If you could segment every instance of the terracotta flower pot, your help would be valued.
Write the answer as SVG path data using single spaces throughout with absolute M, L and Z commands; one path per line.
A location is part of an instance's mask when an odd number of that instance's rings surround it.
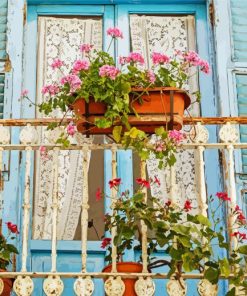
M 11 290 L 12 292 L 13 281 L 12 279 L 6 278 L 2 278 L 4 285 L 4 289 L 1 295 L 2 296 L 10 296 Z M 7 270 L 0 269 L 0 272 L 4 272 Z
M 145 90 L 140 88 L 136 89 L 132 89 L 132 94 L 130 94 L 130 106 L 139 114 L 139 118 L 135 116 L 134 111 L 129 117 L 129 121 L 132 126 L 135 126 L 148 133 L 154 133 L 155 128 L 159 126 L 165 126 L 169 123 L 169 128 L 178 130 L 182 128 L 184 111 L 191 103 L 188 93 L 180 89 L 168 87 L 164 88 L 159 86 L 159 88 L 147 89 L 148 93 L 142 94 Z M 112 128 L 102 129 L 93 126 L 95 118 L 103 116 L 107 108 L 104 103 L 91 101 L 87 104 L 86 104 L 84 99 L 78 99 L 73 105 L 73 109 L 76 115 L 82 118 L 77 121 L 77 128 L 79 132 L 94 134 L 112 134 Z M 140 104 L 139 100 L 135 100 L 139 94 L 144 104 Z
M 143 268 L 142 264 L 133 262 L 121 262 L 117 263 L 117 271 L 121 273 L 141 273 Z M 132 279 L 124 278 L 123 281 L 125 285 L 125 291 L 123 295 L 126 296 L 136 296 L 135 289 L 134 287 L 137 280 L 138 279 Z M 113 265 L 107 265 L 103 270 L 103 272 L 111 272 L 112 266 Z

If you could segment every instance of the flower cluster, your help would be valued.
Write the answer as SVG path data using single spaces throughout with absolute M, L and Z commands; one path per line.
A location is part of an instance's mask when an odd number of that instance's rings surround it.
M 183 131 L 171 130 L 168 134 L 170 138 L 171 139 L 177 144 L 181 143 L 186 137 L 185 133 Z
M 59 70 L 58 81 L 51 84 L 45 85 L 42 89 L 42 93 L 45 97 L 43 101 L 39 106 L 39 110 L 48 116 L 54 114 L 53 110 L 60 110 L 64 114 L 71 114 L 75 123 L 81 115 L 75 107 L 75 102 L 80 100 L 83 104 L 97 102 L 105 105 L 105 111 L 103 116 L 94 116 L 94 120 L 90 124 L 88 132 L 95 128 L 104 129 L 112 129 L 113 138 L 117 143 L 121 144 L 126 148 L 131 147 L 138 153 L 142 160 L 147 160 L 152 153 L 159 161 L 159 168 L 163 167 L 167 165 L 172 166 L 176 160 L 175 154 L 177 145 L 185 138 L 184 133 L 177 131 L 163 131 L 155 132 L 157 141 L 151 143 L 149 134 L 136 127 L 131 126 L 130 117 L 134 114 L 138 116 L 136 109 L 137 104 L 145 104 L 146 102 L 142 97 L 154 88 L 172 87 L 181 89 L 188 84 L 190 76 L 190 67 L 196 67 L 203 72 L 208 73 L 209 69 L 208 63 L 200 58 L 198 54 L 193 51 L 183 52 L 177 50 L 174 54 L 169 56 L 165 53 L 161 52 L 155 52 L 151 53 L 153 65 L 149 69 L 145 63 L 145 59 L 141 52 L 130 52 L 129 55 L 120 57 L 119 62 L 122 68 L 118 68 L 115 61 L 108 52 L 97 50 L 90 44 L 85 43 L 80 46 L 79 50 L 82 57 L 75 60 L 71 69 L 68 69 L 67 63 L 57 58 L 52 61 L 51 66 L 53 70 Z M 65 147 L 69 146 L 70 142 L 68 137 L 74 135 L 75 131 L 74 125 L 69 125 L 61 135 L 57 142 Z M 110 47 L 116 38 L 124 38 L 121 29 L 112 27 L 108 29 L 107 33 L 111 38 Z M 49 130 L 65 123 L 64 116 L 63 120 L 57 124 L 53 123 L 48 126 Z M 22 97 L 27 97 L 27 92 L 23 92 Z M 195 94 L 199 100 L 200 95 L 196 92 Z
M 93 46 L 94 45 L 88 44 L 82 44 L 80 47 L 80 51 L 83 52 L 88 53 L 92 50 Z
M 61 78 L 61 84 L 63 85 L 68 84 L 70 87 L 70 92 L 74 92 L 78 89 L 79 89 L 82 83 L 82 82 L 78 76 L 74 74 L 70 74 L 68 75 L 67 75 Z
M 12 223 L 13 222 L 6 222 L 7 227 L 10 232 L 14 234 L 19 234 L 19 231 L 17 225 Z
M 153 52 L 152 56 L 152 60 L 154 65 L 159 64 L 164 64 L 169 62 L 170 61 L 170 57 L 166 55 L 160 53 L 154 52 Z
M 210 70 L 210 69 L 209 65 L 207 61 L 201 59 L 197 53 L 193 51 L 188 51 L 190 52 L 183 53 L 184 60 L 193 66 L 200 67 L 202 72 L 209 74 Z
M 44 95 L 47 94 L 51 96 L 53 96 L 59 93 L 60 92 L 60 88 L 59 86 L 55 84 L 50 84 L 52 85 L 47 85 L 43 86 L 42 90 L 42 94 Z
M 105 65 L 101 67 L 100 67 L 99 71 L 99 75 L 102 77 L 108 77 L 112 80 L 115 80 L 120 71 L 115 66 Z
M 120 185 L 121 183 L 121 178 L 116 178 L 112 180 L 111 180 L 108 182 L 111 190 L 113 188 Z
M 58 69 L 60 69 L 63 65 L 64 67 L 64 62 L 61 60 L 57 58 L 58 59 L 56 59 L 52 62 L 51 66 L 53 70 Z
M 120 29 L 116 27 L 112 28 L 109 28 L 107 31 L 107 35 L 108 35 L 114 38 L 123 38 L 123 35 Z
M 119 57 L 119 63 L 122 65 L 129 63 L 138 63 L 143 65 L 145 62 L 144 57 L 139 53 L 135 52 L 131 52 L 127 57 Z
M 84 59 L 85 60 L 76 60 L 73 66 L 73 70 L 72 71 L 74 75 L 75 73 L 75 75 L 79 73 L 80 71 L 84 70 L 88 70 L 90 65 L 89 61 Z

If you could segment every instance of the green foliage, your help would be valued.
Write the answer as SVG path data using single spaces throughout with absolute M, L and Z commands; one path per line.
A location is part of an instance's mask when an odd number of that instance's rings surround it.
M 147 228 L 148 251 L 150 266 L 155 267 L 154 252 L 160 247 L 170 260 L 165 262 L 169 269 L 168 275 L 172 276 L 176 270 L 176 276 L 182 276 L 182 273 L 199 271 L 200 273 L 204 273 L 204 278 L 208 280 L 213 284 L 217 284 L 219 280 L 220 276 L 228 278 L 230 274 L 232 275 L 230 282 L 236 286 L 241 288 L 246 294 L 247 290 L 247 283 L 244 277 L 246 254 L 246 244 L 241 245 L 230 253 L 230 257 L 218 258 L 213 248 L 229 250 L 229 244 L 221 233 L 222 229 L 216 230 L 219 220 L 217 219 L 211 223 L 208 218 L 200 214 L 194 214 L 186 212 L 172 203 L 163 205 L 157 198 L 151 197 L 148 204 L 144 200 L 143 186 L 131 197 L 128 190 L 118 197 L 113 210 L 113 215 L 106 215 L 106 231 L 112 232 L 113 227 L 116 227 L 116 236 L 113 243 L 117 246 L 118 258 L 119 262 L 127 247 L 130 248 L 135 245 L 136 249 L 140 250 L 142 246 L 142 230 L 140 221 L 143 221 Z M 111 261 L 111 245 L 108 249 L 107 260 Z M 165 131 L 160 127 L 156 132 L 161 137 Z M 214 218 L 217 212 L 222 209 L 219 207 L 211 212 Z M 138 134 L 134 129 L 130 134 L 137 138 Z M 234 288 L 226 295 L 235 295 Z
M 0 269 L 6 269 L 9 264 L 11 263 L 11 259 L 13 254 L 17 254 L 19 253 L 15 246 L 12 244 L 8 243 L 8 240 L 11 239 L 13 240 L 15 238 L 13 234 L 10 231 L 9 234 L 7 238 L 5 238 L 1 233 L 0 238 Z
M 148 94 L 148 90 L 157 87 L 173 87 L 182 88 L 187 83 L 189 70 L 192 65 L 185 61 L 183 55 L 174 55 L 168 62 L 154 65 L 152 71 L 153 80 L 150 80 L 150 71 L 139 66 L 137 62 L 131 61 L 125 63 L 114 77 L 99 74 L 101 67 L 106 65 L 116 67 L 116 63 L 108 52 L 93 50 L 85 54 L 84 58 L 89 62 L 89 67 L 81 70 L 75 73 L 73 69 L 68 73 L 66 69 L 65 73 L 72 74 L 82 83 L 74 89 L 71 82 L 61 83 L 61 79 L 54 84 L 59 91 L 53 92 L 49 92 L 44 102 L 39 105 L 39 111 L 46 115 L 53 116 L 55 111 L 59 110 L 66 114 L 72 115 L 74 121 L 81 118 L 82 114 L 78 114 L 74 109 L 74 104 L 77 99 L 85 100 L 86 103 L 93 102 L 100 102 L 105 104 L 106 108 L 104 115 L 100 118 L 96 118 L 89 124 L 101 129 L 113 128 L 113 138 L 116 142 L 124 145 L 125 149 L 132 148 L 138 153 L 142 160 L 146 160 L 152 152 L 159 161 L 159 168 L 163 168 L 168 165 L 173 166 L 176 161 L 175 153 L 176 151 L 176 142 L 170 140 L 167 133 L 163 128 L 157 129 L 156 133 L 163 143 L 163 148 L 157 150 L 154 144 L 151 144 L 149 135 L 131 125 L 128 117 L 134 113 L 137 118 L 139 116 L 132 104 L 136 101 L 140 104 L 145 104 L 142 98 L 143 94 Z M 67 147 L 70 145 L 67 134 L 61 136 L 56 143 Z M 49 124 L 48 129 L 53 129 L 64 123 L 64 119 L 58 124 Z M 140 91 L 131 91 L 136 88 Z M 194 95 L 198 97 L 200 93 Z

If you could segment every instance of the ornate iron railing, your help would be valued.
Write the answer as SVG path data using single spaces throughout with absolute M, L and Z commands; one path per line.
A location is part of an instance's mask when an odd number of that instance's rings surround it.
M 87 171 L 89 160 L 88 151 L 100 149 L 110 149 L 112 156 L 112 178 L 117 178 L 117 161 L 116 157 L 117 149 L 121 147 L 116 144 L 92 144 L 72 145 L 67 148 L 58 145 L 48 144 L 44 146 L 48 149 L 53 151 L 53 169 L 54 177 L 52 205 L 51 272 L 27 272 L 27 265 L 29 238 L 30 210 L 31 203 L 30 196 L 31 159 L 32 152 L 40 148 L 41 143 L 37 143 L 38 137 L 36 126 L 44 126 L 53 120 L 48 119 L 12 120 L 0 120 L 0 173 L 3 168 L 3 152 L 10 150 L 25 150 L 25 187 L 23 201 L 23 211 L 21 267 L 20 272 L 0 272 L 0 291 L 3 285 L 2 278 L 15 278 L 14 289 L 15 293 L 22 296 L 31 295 L 34 287 L 33 278 L 45 278 L 43 288 L 46 295 L 61 295 L 63 290 L 63 278 L 75 278 L 74 291 L 77 295 L 92 295 L 95 290 L 93 278 L 101 278 L 106 280 L 104 285 L 106 294 L 110 296 L 117 295 L 123 295 L 124 285 L 122 278 L 138 278 L 135 286 L 137 295 L 154 295 L 155 287 L 153 279 L 167 279 L 167 273 L 149 273 L 147 256 L 147 230 L 145 225 L 141 223 L 142 231 L 142 251 L 143 269 L 142 273 L 118 273 L 116 268 L 117 256 L 117 248 L 112 244 L 112 269 L 111 273 L 93 272 L 87 272 L 87 242 L 88 220 L 88 175 Z M 58 168 L 57 161 L 59 151 L 64 149 L 69 150 L 83 150 L 83 199 L 81 205 L 82 210 L 81 221 L 82 228 L 81 233 L 81 255 L 82 265 L 81 272 L 57 272 L 57 216 L 58 212 L 57 189 Z M 247 143 L 239 143 L 238 128 L 234 124 L 247 124 L 247 117 L 241 118 L 191 118 L 185 119 L 185 124 L 194 125 L 193 132 L 193 141 L 181 145 L 178 149 L 193 149 L 197 158 L 198 174 L 198 199 L 199 211 L 207 217 L 207 202 L 204 167 L 204 153 L 206 149 L 218 149 L 223 150 L 227 160 L 225 164 L 228 192 L 234 206 L 237 199 L 235 177 L 235 170 L 234 153 L 235 149 L 247 149 Z M 203 278 L 203 274 L 193 273 L 189 274 L 182 274 L 182 280 L 178 281 L 174 278 L 168 280 L 167 291 L 170 296 L 186 295 L 187 288 L 186 279 L 200 279 L 198 286 L 198 291 L 201 296 L 217 295 L 217 287 L 211 284 Z M 208 143 L 209 133 L 205 125 L 218 124 L 222 125 L 219 131 L 219 143 Z M 10 143 L 10 127 L 22 126 L 19 144 Z M 146 163 L 141 161 L 141 178 L 146 179 Z M 175 176 L 174 167 L 170 168 L 170 183 L 175 185 Z M 174 201 L 174 193 L 173 186 L 171 186 L 170 199 Z M 116 191 L 112 190 L 112 206 L 115 201 Z M 229 227 L 233 226 L 234 221 L 228 219 Z M 117 234 L 112 230 L 112 238 Z M 145 194 L 147 200 L 147 192 Z

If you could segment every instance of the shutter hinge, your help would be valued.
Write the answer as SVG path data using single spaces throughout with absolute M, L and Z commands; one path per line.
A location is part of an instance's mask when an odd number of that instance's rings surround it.
M 210 22 L 213 28 L 215 25 L 215 8 L 214 1 L 212 1 L 209 5 L 209 16 Z

